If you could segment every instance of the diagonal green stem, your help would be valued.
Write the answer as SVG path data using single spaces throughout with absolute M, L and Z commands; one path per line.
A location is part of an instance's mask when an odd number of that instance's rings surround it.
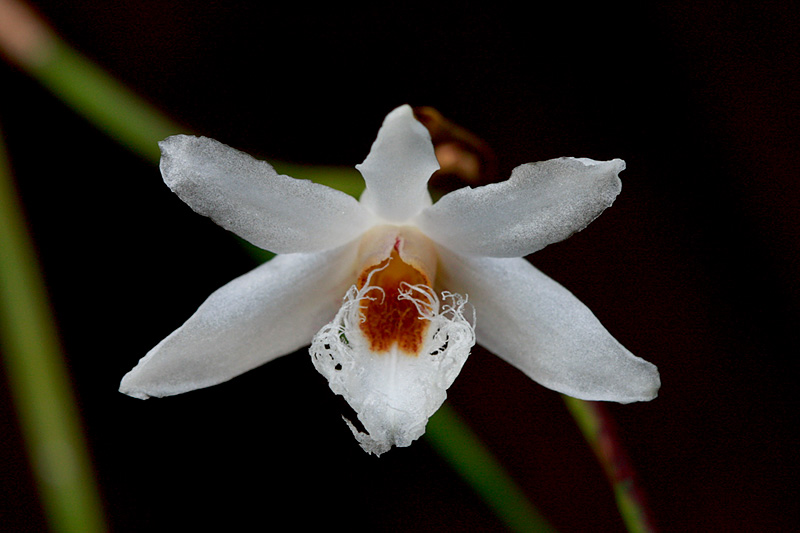
M 188 130 L 174 124 L 157 112 L 144 101 L 83 56 L 59 40 L 54 40 L 47 60 L 33 65 L 30 71 L 40 82 L 100 129 L 129 149 L 151 161 L 158 162 L 161 157 L 157 142 L 171 135 L 183 133 Z
M 512 531 L 521 532 L 550 532 L 554 530 L 540 513 L 525 497 L 520 489 L 478 437 L 446 402 L 429 421 L 425 435 L 428 441 L 479 494 Z
M 191 133 L 189 128 L 174 123 L 163 114 L 64 41 L 23 4 L 13 0 L 0 0 L 0 51 L 88 121 L 133 152 L 157 164 L 160 160 L 159 141 L 171 135 Z M 327 166 L 311 166 L 277 161 L 277 170 L 299 179 L 308 179 L 337 189 L 356 197 L 364 190 L 364 181 L 354 168 Z M 16 39 L 9 35 L 18 33 L 35 36 L 27 39 Z M 27 31 L 16 32 L 19 28 Z
M 634 533 L 654 533 L 656 529 L 643 492 L 636 478 L 635 472 L 620 441 L 615 424 L 606 407 L 603 403 L 585 401 L 562 395 L 566 405 L 603 468 L 608 479 L 613 488 L 619 511 L 629 532 Z
M 101 532 L 105 529 L 99 498 L 62 354 L 33 250 L 11 179 L 4 148 L 0 141 L 0 337 L 9 384 L 43 503 L 53 531 L 81 533 Z

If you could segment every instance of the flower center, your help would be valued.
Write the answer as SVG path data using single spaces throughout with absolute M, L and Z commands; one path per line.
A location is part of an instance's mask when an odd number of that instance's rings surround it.
M 394 347 L 407 354 L 416 356 L 421 350 L 431 320 L 421 314 L 419 303 L 410 293 L 420 286 L 430 287 L 430 281 L 423 273 L 403 261 L 398 252 L 398 244 L 396 244 L 389 257 L 376 266 L 364 270 L 359 278 L 357 286 L 360 291 L 366 285 L 373 290 L 368 290 L 367 297 L 361 303 L 361 311 L 362 321 L 359 327 L 368 341 L 372 351 L 377 353 L 388 352 Z

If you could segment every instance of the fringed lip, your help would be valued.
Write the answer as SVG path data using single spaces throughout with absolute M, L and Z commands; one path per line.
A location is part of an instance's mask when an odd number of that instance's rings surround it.
M 348 421 L 349 426 L 364 450 L 379 455 L 394 446 L 407 446 L 423 434 L 428 420 L 446 398 L 446 391 L 460 371 L 475 342 L 474 323 L 464 317 L 466 298 L 452 293 L 437 295 L 432 286 L 436 263 L 436 247 L 414 228 L 382 226 L 364 236 L 359 253 L 363 267 L 357 283 L 350 288 L 336 317 L 315 336 L 310 350 L 315 368 L 326 377 L 333 392 L 342 395 L 356 412 L 366 433 L 360 431 Z

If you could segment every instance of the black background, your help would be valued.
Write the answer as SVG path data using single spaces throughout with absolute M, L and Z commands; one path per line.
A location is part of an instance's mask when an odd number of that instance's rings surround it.
M 795 406 L 788 393 L 796 378 L 798 298 L 797 69 L 797 16 L 786 3 L 770 2 L 751 7 L 728 3 L 674 2 L 622 9 L 610 5 L 512 8 L 499 3 L 347 5 L 261 2 L 41 1 L 34 3 L 69 42 L 188 128 L 264 158 L 351 166 L 363 160 L 385 114 L 399 104 L 430 105 L 491 143 L 504 177 L 518 164 L 567 155 L 627 161 L 622 194 L 586 231 L 537 253 L 531 261 L 575 293 L 631 351 L 659 366 L 663 384 L 659 398 L 649 403 L 610 406 L 663 531 L 781 531 L 797 527 Z M 0 120 L 60 328 L 110 523 L 117 532 L 207 529 L 246 530 L 317 527 L 383 531 L 497 531 L 503 526 L 423 440 L 377 459 L 362 452 L 339 417 L 340 406 L 302 350 L 219 386 L 168 399 L 140 402 L 117 393 L 119 379 L 143 354 L 188 317 L 210 292 L 254 265 L 252 258 L 223 230 L 191 211 L 165 187 L 156 168 L 105 137 L 23 73 L 1 63 Z M 449 393 L 450 402 L 476 430 L 551 522 L 562 531 L 622 531 L 610 490 L 559 397 L 481 349 L 475 351 Z M 9 531 L 38 531 L 45 527 L 5 384 L 3 384 L 0 520 Z

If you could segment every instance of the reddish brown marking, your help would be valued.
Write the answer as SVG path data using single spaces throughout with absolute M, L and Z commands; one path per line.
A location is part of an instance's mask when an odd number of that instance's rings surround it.
M 421 349 L 426 331 L 431 321 L 421 318 L 414 303 L 408 300 L 398 300 L 400 285 L 403 281 L 411 285 L 430 285 L 428 278 L 413 267 L 402 261 L 395 248 L 389 258 L 377 266 L 363 272 L 358 281 L 358 288 L 362 289 L 372 271 L 370 285 L 382 288 L 385 294 L 381 296 L 379 290 L 372 291 L 367 295 L 376 299 L 361 302 L 364 320 L 360 325 L 362 331 L 370 343 L 370 348 L 375 352 L 386 352 L 396 345 L 402 351 L 410 355 L 417 355 Z

